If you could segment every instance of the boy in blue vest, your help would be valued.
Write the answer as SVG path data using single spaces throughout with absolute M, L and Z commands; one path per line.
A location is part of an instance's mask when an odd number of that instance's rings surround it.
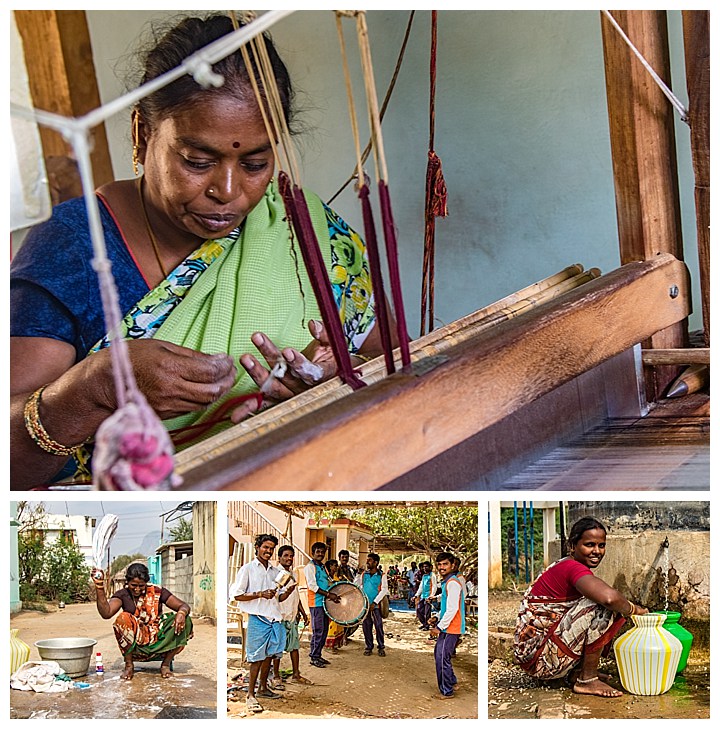
M 385 657 L 384 630 L 380 604 L 385 595 L 389 595 L 387 576 L 379 570 L 380 558 L 377 553 L 369 553 L 367 557 L 366 568 L 356 576 L 355 582 L 363 591 L 369 602 L 369 610 L 362 623 L 362 628 L 366 647 L 364 653 L 365 657 L 371 655 L 374 647 L 373 640 L 373 628 L 374 626 L 378 649 L 378 656 Z
M 453 671 L 452 660 L 461 637 L 465 632 L 465 612 L 464 587 L 455 570 L 453 554 L 442 552 L 436 556 L 437 569 L 442 579 L 441 586 L 441 602 L 437 625 L 429 630 L 437 639 L 434 652 L 437 680 L 441 699 L 454 698 L 457 679 Z
M 331 583 L 323 562 L 327 549 L 324 542 L 315 542 L 311 548 L 312 560 L 304 569 L 307 586 L 308 603 L 310 612 L 312 634 L 310 640 L 310 664 L 321 669 L 330 664 L 321 654 L 326 641 L 330 622 L 324 608 L 325 598 L 340 602 L 339 596 L 328 593 Z

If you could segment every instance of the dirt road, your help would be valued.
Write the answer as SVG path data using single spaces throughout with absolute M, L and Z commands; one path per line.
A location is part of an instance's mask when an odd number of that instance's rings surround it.
M 264 701 L 265 712 L 247 717 L 263 719 L 323 717 L 366 718 L 478 718 L 478 650 L 476 629 L 466 635 L 458 650 L 454 665 L 460 686 L 454 699 L 439 699 L 433 656 L 434 642 L 428 642 L 428 633 L 418 630 L 413 613 L 394 612 L 385 622 L 386 640 L 386 657 L 363 655 L 364 643 L 360 629 L 355 632 L 350 642 L 335 653 L 325 650 L 324 655 L 332 664 L 324 669 L 314 668 L 308 664 L 309 638 L 306 630 L 301 641 L 301 673 L 315 684 L 310 686 L 287 683 L 281 699 Z M 239 651 L 228 649 L 228 683 L 231 687 L 228 698 L 228 716 L 232 718 L 246 717 L 245 694 L 241 689 L 246 667 L 241 665 Z M 289 667 L 289 658 L 284 655 L 281 670 Z
M 174 661 L 174 676 L 163 680 L 159 674 L 159 662 L 136 664 L 136 674 L 131 682 L 120 680 L 123 662 L 114 638 L 111 620 L 102 620 L 93 604 L 72 605 L 47 613 L 23 611 L 11 617 L 11 628 L 17 628 L 19 637 L 31 647 L 30 660 L 41 660 L 33 642 L 43 639 L 65 637 L 88 637 L 97 640 L 96 650 L 102 653 L 105 671 L 103 678 L 97 678 L 92 659 L 89 675 L 73 680 L 89 684 L 88 688 L 57 694 L 46 694 L 10 689 L 11 718 L 211 718 L 215 716 L 217 701 L 217 634 L 215 625 L 204 619 L 194 619 L 194 636 L 186 648 Z

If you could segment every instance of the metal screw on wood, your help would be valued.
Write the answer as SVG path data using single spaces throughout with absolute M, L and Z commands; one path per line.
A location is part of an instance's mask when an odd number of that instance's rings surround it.
M 676 298 L 679 294 L 679 289 L 677 285 L 672 285 L 669 290 L 669 294 L 672 299 Z

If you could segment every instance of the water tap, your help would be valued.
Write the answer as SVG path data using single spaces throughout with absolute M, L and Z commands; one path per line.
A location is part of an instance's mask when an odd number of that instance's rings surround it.
M 662 544 L 662 546 L 664 549 L 668 549 L 669 547 L 669 540 L 667 536 L 666 536 Z

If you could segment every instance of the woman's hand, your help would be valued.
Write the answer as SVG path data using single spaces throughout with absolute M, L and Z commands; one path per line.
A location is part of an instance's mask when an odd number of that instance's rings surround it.
M 104 589 L 104 580 L 105 576 L 103 571 L 99 569 L 95 568 L 91 572 L 91 578 L 94 585 L 97 590 Z
M 186 619 L 186 614 L 182 609 L 176 613 L 174 623 L 174 631 L 176 635 L 182 633 L 185 627 Z
M 309 345 L 301 352 L 292 348 L 279 349 L 266 335 L 260 332 L 253 334 L 252 341 L 272 368 L 279 362 L 283 361 L 287 364 L 284 373 L 271 376 L 271 371 L 262 365 L 258 359 L 249 353 L 241 356 L 240 363 L 264 394 L 266 399 L 275 402 L 289 399 L 295 395 L 335 376 L 338 368 L 324 325 L 317 321 L 310 321 L 308 328 L 313 338 Z M 232 421 L 238 423 L 252 411 L 252 403 L 246 403 L 232 412 Z
M 635 605 L 634 615 L 646 615 L 650 612 L 648 608 L 640 606 L 641 605 Z
M 134 373 L 138 386 L 160 418 L 165 419 L 206 408 L 228 392 L 235 382 L 236 370 L 232 357 L 226 354 L 206 354 L 161 340 L 150 339 L 127 342 Z M 109 350 L 104 350 L 88 358 L 91 363 L 95 360 L 97 368 L 104 368 L 105 396 L 105 405 L 111 410 L 116 408 L 113 382 L 111 376 Z

